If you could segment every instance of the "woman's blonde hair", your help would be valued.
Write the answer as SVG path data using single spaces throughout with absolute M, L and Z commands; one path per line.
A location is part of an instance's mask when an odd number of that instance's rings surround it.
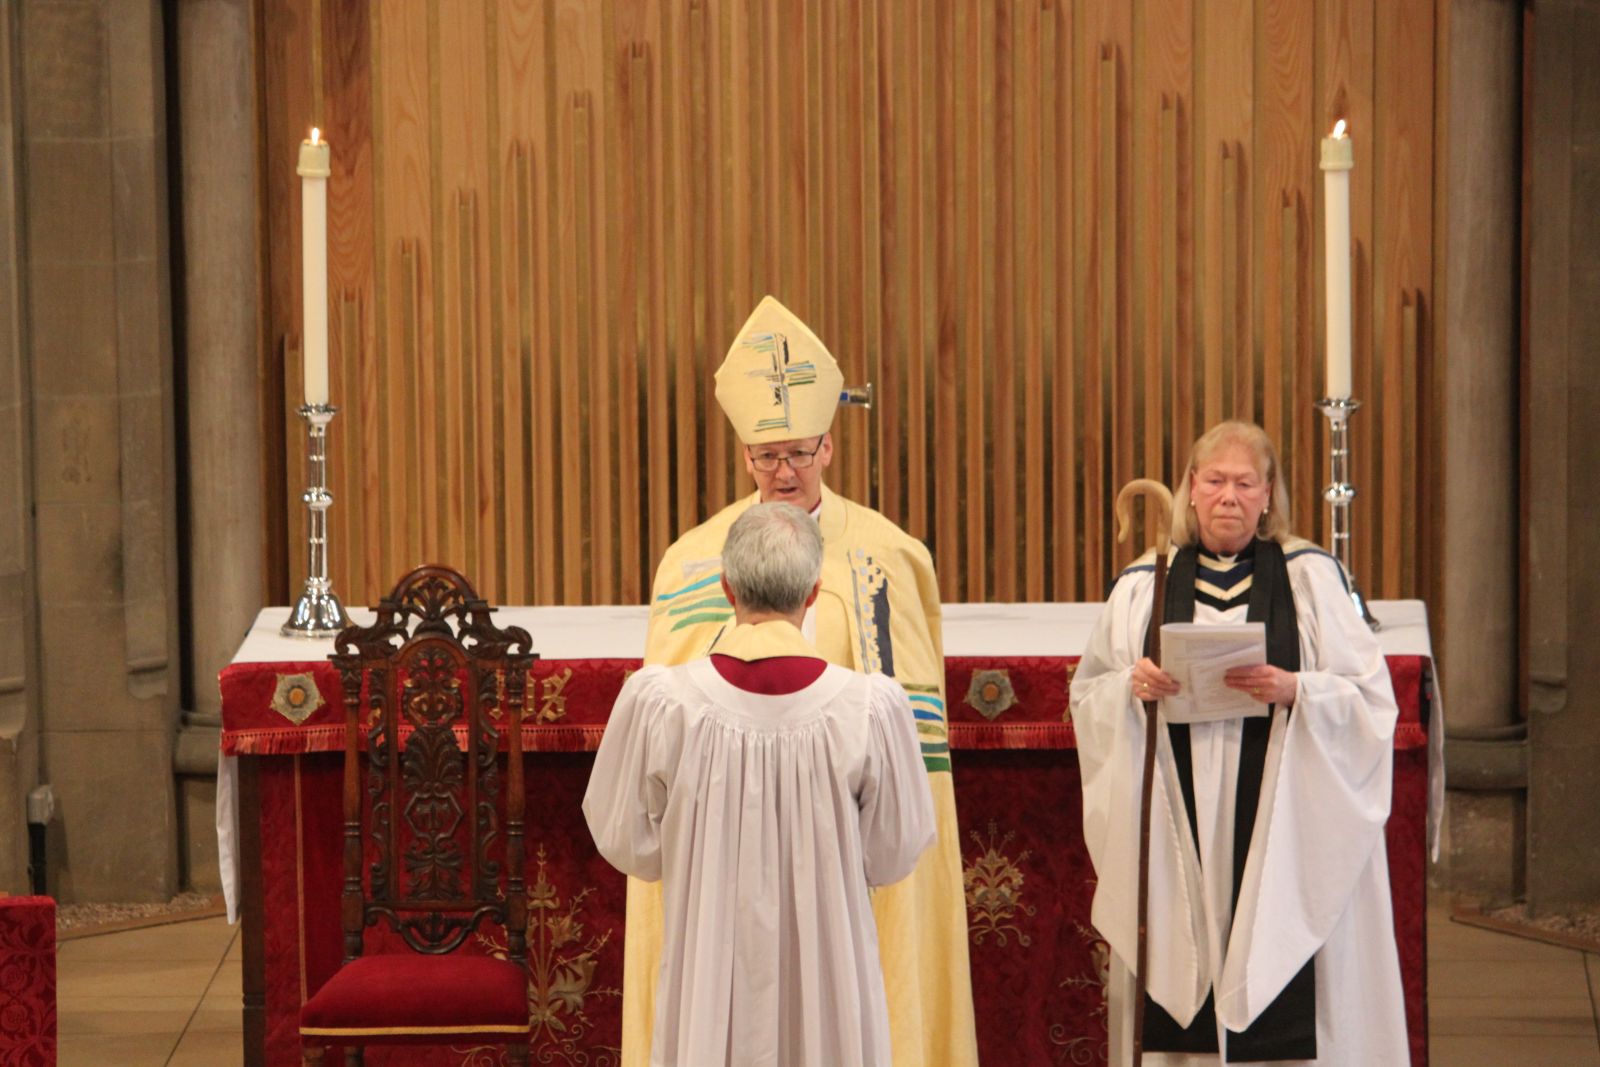
M 1289 493 L 1272 440 L 1259 425 L 1243 421 L 1225 421 L 1213 427 L 1197 440 L 1191 450 L 1187 466 L 1174 491 L 1171 539 L 1179 547 L 1199 542 L 1199 527 L 1197 513 L 1191 506 L 1191 484 L 1196 470 L 1226 444 L 1240 444 L 1252 452 L 1258 468 L 1271 485 L 1269 504 L 1258 522 L 1257 535 L 1283 543 L 1291 536 L 1290 503 Z

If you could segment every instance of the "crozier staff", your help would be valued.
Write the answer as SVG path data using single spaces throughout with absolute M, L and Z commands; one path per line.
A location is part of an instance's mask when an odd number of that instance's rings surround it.
M 1150 836 L 1148 998 L 1142 1036 L 1146 1063 L 1194 1065 L 1247 1061 L 1371 1067 L 1409 1062 L 1383 836 L 1392 786 L 1392 737 L 1398 713 L 1382 651 L 1351 603 L 1340 567 L 1327 553 L 1290 533 L 1287 492 L 1272 442 L 1257 425 L 1226 421 L 1197 440 L 1176 494 L 1163 617 L 1152 620 L 1153 553 L 1119 575 L 1071 686 L 1072 713 L 1083 777 L 1085 839 L 1099 879 L 1091 919 L 1113 950 L 1109 1017 L 1112 1064 L 1127 1064 L 1134 1036 L 1130 966 L 1136 954 L 1140 760 L 1145 740 L 1144 702 L 1176 694 L 1177 683 L 1144 655 L 1147 628 L 1164 622 L 1265 623 L 1268 664 L 1229 670 L 1225 683 L 1269 708 L 1270 716 L 1158 727 Z

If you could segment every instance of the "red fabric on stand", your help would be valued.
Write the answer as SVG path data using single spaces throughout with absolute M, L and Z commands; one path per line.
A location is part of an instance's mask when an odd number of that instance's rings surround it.
M 1107 1062 L 1105 990 L 1110 950 L 1088 921 L 1096 878 L 1081 838 L 1082 812 L 1081 782 L 1076 752 L 983 750 L 953 754 L 963 872 L 968 906 L 969 952 L 981 1064 L 1099 1064 Z
M 52 898 L 40 896 L 0 898 L 0 1067 L 55 1067 L 57 1048 L 56 962 L 56 904 Z

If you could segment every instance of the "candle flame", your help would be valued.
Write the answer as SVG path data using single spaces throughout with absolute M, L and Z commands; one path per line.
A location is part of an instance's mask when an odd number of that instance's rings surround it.
M 314 126 L 311 129 L 310 143 L 314 145 L 318 144 L 320 139 L 320 129 Z
M 1346 120 L 1341 118 L 1336 123 L 1330 136 L 1334 139 L 1342 139 L 1346 137 Z

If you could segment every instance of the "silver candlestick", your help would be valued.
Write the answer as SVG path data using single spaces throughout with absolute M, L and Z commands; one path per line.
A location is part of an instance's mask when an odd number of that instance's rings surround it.
M 1330 398 L 1320 399 L 1315 406 L 1328 418 L 1330 434 L 1330 484 L 1324 489 L 1324 496 L 1330 506 L 1332 552 L 1342 567 L 1349 582 L 1349 593 L 1358 612 L 1374 631 L 1380 628 L 1380 622 L 1372 616 L 1356 582 L 1351 562 L 1351 539 L 1349 509 L 1357 491 L 1349 482 L 1348 419 L 1360 406 L 1360 401 L 1350 398 Z
M 307 422 L 309 441 L 308 453 L 309 485 L 303 495 L 308 511 L 308 574 L 303 591 L 281 633 L 289 637 L 322 638 L 331 636 L 348 626 L 348 619 L 328 576 L 327 545 L 327 511 L 333 500 L 327 488 L 326 463 L 326 434 L 328 426 L 338 409 L 331 405 L 302 405 L 297 411 Z

